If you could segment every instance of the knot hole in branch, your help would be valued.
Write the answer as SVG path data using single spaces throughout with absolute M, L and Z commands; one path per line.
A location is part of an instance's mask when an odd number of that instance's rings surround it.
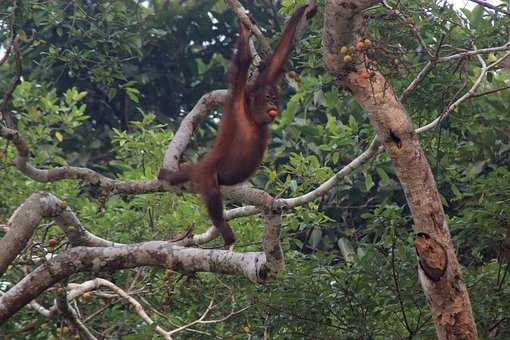
M 399 150 L 402 146 L 402 142 L 400 138 L 394 131 L 390 129 L 389 132 L 390 139 L 394 142 Z
M 446 271 L 448 264 L 448 256 L 445 247 L 439 242 L 434 239 L 427 233 L 418 233 L 415 238 L 415 246 L 419 259 L 419 264 L 425 275 L 431 280 L 435 282 L 439 281 L 443 276 Z

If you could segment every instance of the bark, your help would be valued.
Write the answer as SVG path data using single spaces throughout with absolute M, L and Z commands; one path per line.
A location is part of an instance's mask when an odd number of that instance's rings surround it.
M 280 242 L 281 216 L 281 207 L 265 208 L 265 229 L 263 242 L 264 252 L 254 252 L 240 253 L 228 250 L 186 248 L 187 239 L 176 241 L 154 241 L 130 245 L 124 245 L 99 238 L 86 230 L 68 205 L 50 193 L 40 192 L 32 195 L 14 212 L 5 228 L 6 234 L 0 241 L 0 249 L 5 249 L 0 254 L 0 275 L 8 267 L 23 250 L 32 236 L 37 225 L 45 218 L 54 219 L 64 232 L 73 246 L 84 245 L 89 247 L 79 246 L 55 255 L 39 259 L 40 266 L 0 297 L 0 325 L 18 310 L 33 300 L 48 288 L 78 272 L 98 272 L 145 266 L 160 266 L 170 268 L 175 271 L 186 272 L 209 272 L 244 276 L 251 281 L 261 283 L 274 279 L 278 273 L 284 269 L 284 257 Z
M 354 45 L 362 36 L 363 21 L 360 12 L 364 7 L 362 2 L 355 1 L 326 0 L 324 31 L 325 65 L 340 87 L 348 89 L 361 106 L 366 110 L 379 140 L 391 157 L 411 211 L 417 233 L 415 244 L 419 263 L 418 270 L 419 279 L 430 306 L 439 339 L 477 339 L 477 333 L 470 302 L 461 271 L 454 249 L 436 184 L 427 160 L 421 148 L 409 115 L 397 98 L 391 86 L 381 74 L 373 67 L 366 68 L 370 63 L 363 54 L 353 55 L 353 63 L 345 63 L 339 53 L 340 47 Z
M 16 210 L 7 223 L 8 230 L 6 234 L 0 241 L 0 248 L 2 252 L 0 256 L 0 276 L 5 272 L 7 268 L 22 250 L 24 249 L 33 233 L 34 229 L 43 218 L 60 214 L 64 207 L 52 199 L 54 198 L 43 193 L 35 193 L 28 199 Z
M 94 273 L 143 266 L 164 266 L 177 271 L 192 272 L 210 272 L 226 274 L 232 274 L 244 276 L 257 283 L 260 278 L 259 272 L 261 267 L 265 262 L 265 257 L 263 253 L 250 252 L 246 253 L 237 253 L 226 250 L 210 250 L 178 246 L 166 241 L 151 241 L 135 245 L 115 247 L 76 247 L 55 256 L 49 261 L 40 266 L 0 297 L 0 325 L 4 322 L 18 310 L 38 296 L 48 288 L 73 274 L 80 272 L 90 272 Z
M 73 246 L 83 245 L 103 247 L 112 246 L 120 246 L 121 244 L 112 242 L 101 238 L 90 233 L 83 227 L 78 219 L 66 202 L 62 201 L 50 193 L 44 192 L 38 192 L 31 195 L 23 204 L 18 207 L 9 220 L 6 226 L 6 232 L 3 238 L 0 239 L 0 247 L 3 251 L 0 254 L 0 276 L 5 272 L 8 267 L 23 250 L 25 248 L 33 234 L 35 229 L 43 219 L 53 219 L 63 231 Z

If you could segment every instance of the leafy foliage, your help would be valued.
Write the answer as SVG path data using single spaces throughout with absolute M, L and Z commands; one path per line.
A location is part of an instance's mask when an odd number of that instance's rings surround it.
M 152 179 L 159 169 L 165 148 L 179 121 L 205 92 L 226 86 L 226 75 L 238 24 L 221 0 L 180 1 L 176 0 L 50 1 L 29 0 L 21 2 L 16 11 L 16 25 L 23 38 L 23 81 L 14 94 L 13 111 L 21 133 L 31 145 L 31 161 L 39 167 L 70 165 L 88 166 L 110 177 L 129 179 Z M 160 312 L 150 314 L 162 327 L 175 328 L 199 317 L 213 297 L 217 304 L 210 317 L 218 318 L 246 306 L 252 307 L 225 322 L 198 326 L 199 333 L 181 333 L 182 337 L 249 337 L 349 339 L 430 338 L 435 336 L 430 313 L 418 283 L 410 212 L 388 156 L 384 152 L 342 181 L 324 197 L 285 214 L 283 242 L 288 268 L 276 282 L 261 287 L 238 278 L 204 274 L 188 276 L 153 268 L 102 274 L 125 288 L 137 277 L 135 293 Z M 509 269 L 510 187 L 510 90 L 503 90 L 474 98 L 459 107 L 439 128 L 420 137 L 441 193 L 465 275 L 481 337 L 493 334 L 509 337 L 510 301 Z M 272 127 L 272 140 L 264 166 L 251 181 L 276 196 L 293 197 L 311 191 L 362 152 L 374 136 L 366 114 L 350 96 L 337 88 L 322 67 L 320 19 L 315 21 L 291 61 L 291 69 L 297 71 L 301 80 L 287 79 L 283 88 L 283 111 Z M 209 226 L 209 220 L 197 196 L 158 194 L 135 197 L 102 196 L 95 187 L 74 181 L 38 183 L 24 177 L 9 164 L 16 150 L 0 139 L 2 170 L 0 174 L 0 223 L 4 223 L 20 203 L 36 190 L 48 190 L 69 203 L 84 224 L 98 236 L 125 243 L 172 238 L 193 223 L 199 232 Z M 500 46 L 508 40 L 509 18 L 477 6 L 460 12 L 443 1 L 413 0 L 400 8 L 419 29 L 424 41 L 436 48 L 440 42 L 450 54 L 455 46 L 463 48 Z M 395 13 L 379 6 L 367 11 L 367 34 L 376 46 L 378 67 L 385 73 L 397 93 L 402 93 L 428 60 L 411 31 Z M 465 89 L 471 86 L 480 69 L 475 58 L 465 58 L 435 66 L 405 104 L 417 127 L 433 120 Z M 105 337 L 151 338 L 155 328 L 145 325 L 128 304 L 95 295 L 78 301 L 82 315 L 91 315 L 102 308 L 106 311 L 87 321 L 87 326 Z M 18 339 L 62 338 L 61 320 L 43 318 L 27 307 L 8 322 L 2 333 Z M 292 12 L 298 1 L 285 0 L 274 10 L 264 1 L 243 2 L 269 37 L 277 36 L 285 15 Z M 261 220 L 251 217 L 232 221 L 239 240 L 236 251 L 260 251 Z M 201 125 L 185 157 L 196 160 L 214 136 L 219 112 L 215 111 Z M 29 251 L 37 255 L 49 254 L 48 239 L 58 238 L 60 250 L 66 247 L 64 236 L 49 223 L 39 226 Z M 492 71 L 480 93 L 508 86 L 509 68 Z M 5 14 L 13 10 L 7 1 L 0 3 L 0 41 L 10 39 Z M 13 75 L 13 59 L 0 68 L 0 90 L 6 90 Z M 8 289 L 24 275 L 15 269 L 2 277 L 0 290 Z M 50 289 L 38 302 L 50 306 L 54 296 Z M 91 279 L 88 273 L 72 276 L 73 283 Z M 33 29 L 37 34 L 34 43 L 27 43 Z M 483 56 L 489 63 L 498 53 Z

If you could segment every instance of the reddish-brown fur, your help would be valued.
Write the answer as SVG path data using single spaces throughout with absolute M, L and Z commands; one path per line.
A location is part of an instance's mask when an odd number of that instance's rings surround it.
M 237 50 L 232 61 L 229 92 L 229 97 L 224 106 L 224 113 L 221 120 L 218 134 L 213 147 L 198 163 L 191 165 L 182 165 L 178 171 L 174 172 L 167 169 L 161 169 L 158 178 L 166 181 L 173 185 L 191 181 L 194 187 L 202 196 L 212 221 L 223 237 L 226 247 L 236 241 L 233 232 L 223 215 L 223 206 L 220 185 L 233 185 L 244 181 L 252 175 L 260 164 L 267 146 L 269 134 L 268 125 L 274 118 L 277 111 L 277 84 L 282 75 L 284 66 L 292 50 L 294 44 L 297 26 L 309 5 L 298 8 L 286 26 L 282 36 L 274 52 L 252 86 L 247 86 L 248 70 L 252 60 L 249 48 L 249 40 L 251 33 L 245 25 L 241 23 L 240 36 L 237 43 Z M 309 18 L 315 14 L 315 7 L 308 14 Z

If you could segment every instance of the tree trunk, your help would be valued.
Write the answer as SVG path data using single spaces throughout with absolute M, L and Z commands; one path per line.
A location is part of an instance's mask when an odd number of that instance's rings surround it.
M 439 339 L 477 339 L 477 333 L 470 301 L 453 245 L 437 187 L 427 160 L 421 148 L 408 113 L 395 95 L 390 85 L 374 67 L 366 68 L 370 61 L 361 62 L 355 58 L 366 58 L 366 56 L 354 55 L 354 60 L 345 62 L 339 53 L 340 47 L 354 45 L 357 37 L 361 37 L 362 21 L 361 10 L 377 1 L 352 1 L 328 0 L 326 3 L 324 28 L 325 66 L 340 86 L 349 90 L 368 114 L 379 140 L 391 157 L 411 211 L 416 231 L 415 244 L 419 263 L 418 270 L 419 279 L 430 306 Z

